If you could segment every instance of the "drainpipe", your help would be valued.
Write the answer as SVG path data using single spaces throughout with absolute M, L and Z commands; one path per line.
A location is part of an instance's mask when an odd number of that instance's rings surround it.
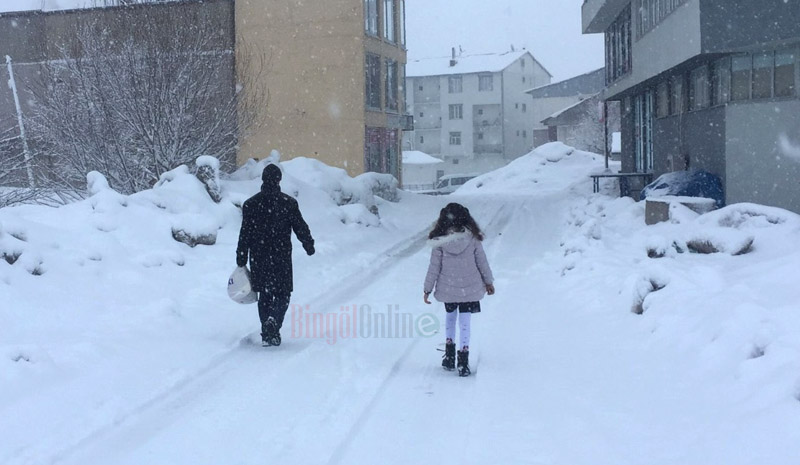
M 32 162 L 29 149 L 27 142 L 22 112 L 12 66 L 12 60 L 10 56 L 6 55 L 6 60 L 9 77 L 8 85 L 12 92 L 15 104 L 20 132 L 20 136 L 23 146 L 23 151 L 26 167 L 29 185 L 30 189 L 35 187 L 35 180 L 32 167 Z

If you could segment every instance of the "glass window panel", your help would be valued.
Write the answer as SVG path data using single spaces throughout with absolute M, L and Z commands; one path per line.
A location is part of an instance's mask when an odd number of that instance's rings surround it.
M 670 105 L 671 113 L 674 115 L 680 114 L 684 112 L 684 79 L 682 75 L 671 78 L 670 89 Z
M 726 103 L 730 100 L 731 84 L 730 59 L 727 58 L 716 61 L 713 66 L 713 105 L 721 105 Z
M 795 86 L 796 77 L 795 66 L 795 51 L 783 51 L 775 53 L 775 97 L 787 97 L 796 95 Z
M 374 36 L 378 36 L 378 0 L 364 0 L 365 18 L 365 30 L 367 34 Z
M 656 106 L 657 110 L 657 118 L 663 118 L 669 116 L 669 88 L 668 83 L 664 82 L 659 84 L 657 88 L 657 102 Z
M 752 63 L 751 58 L 748 54 L 743 56 L 736 56 L 732 58 L 731 67 L 731 100 L 745 100 L 750 98 L 750 76 Z
M 395 7 L 395 0 L 384 0 L 384 38 L 391 42 L 396 42 Z
M 366 56 L 366 107 L 380 109 L 381 107 L 380 80 L 380 57 L 376 55 L 368 54 Z
M 768 98 L 772 97 L 773 71 L 774 62 L 772 52 L 758 53 L 753 56 L 753 70 L 752 77 L 753 83 L 752 94 L 752 98 Z

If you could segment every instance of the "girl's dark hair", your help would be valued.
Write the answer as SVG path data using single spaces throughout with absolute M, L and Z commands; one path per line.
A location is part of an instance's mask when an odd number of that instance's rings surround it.
M 438 220 L 429 235 L 429 239 L 433 239 L 439 237 L 444 236 L 452 232 L 461 232 L 465 230 L 469 230 L 477 240 L 483 241 L 484 236 L 482 232 L 467 208 L 457 203 L 450 203 L 441 210 Z

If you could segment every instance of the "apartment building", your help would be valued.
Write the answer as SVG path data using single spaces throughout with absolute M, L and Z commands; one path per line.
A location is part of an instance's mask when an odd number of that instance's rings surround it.
M 280 151 L 284 159 L 304 156 L 318 159 L 332 166 L 344 168 L 353 176 L 371 170 L 401 176 L 401 141 L 403 129 L 411 129 L 412 119 L 406 116 L 403 85 L 405 76 L 405 0 L 330 0 L 322 4 L 289 0 L 178 0 L 116 7 L 0 13 L 0 56 L 10 55 L 13 59 L 24 115 L 29 115 L 33 100 L 30 88 L 43 84 L 37 80 L 41 63 L 62 58 L 62 48 L 76 50 L 75 24 L 95 21 L 115 36 L 136 36 L 138 23 L 152 20 L 153 15 L 171 19 L 175 27 L 196 30 L 191 21 L 203 23 L 203 30 L 216 30 L 216 38 L 208 45 L 222 57 L 217 63 L 220 87 L 226 89 L 229 95 L 237 89 L 237 74 L 259 71 L 257 67 L 246 68 L 235 58 L 239 50 L 266 57 L 262 78 L 269 95 L 267 106 L 261 110 L 267 123 L 258 130 L 240 138 L 238 152 L 230 154 L 230 163 L 243 163 L 250 158 L 264 158 L 273 150 Z M 0 89 L 0 149 L 15 149 L 18 138 L 17 116 L 11 92 L 4 84 Z
M 662 173 L 693 168 L 702 169 L 717 175 L 723 180 L 727 203 L 752 202 L 776 206 L 800 212 L 800 163 L 790 156 L 795 146 L 800 146 L 800 59 L 800 3 L 781 0 L 725 0 L 586 0 L 581 8 L 584 33 L 603 33 L 606 45 L 606 88 L 603 93 L 604 100 L 621 102 L 623 171 Z
M 440 168 L 442 174 L 468 173 L 475 174 L 491 171 L 532 150 L 534 129 L 541 126 L 532 108 L 532 99 L 524 90 L 550 83 L 552 75 L 526 50 L 480 55 L 459 55 L 453 50 L 450 57 L 416 60 L 408 64 L 406 83 L 408 111 L 414 116 L 414 131 L 406 134 L 404 141 L 404 150 L 419 150 L 446 161 Z
M 345 168 L 352 176 L 368 171 L 389 173 L 401 179 L 401 146 L 402 130 L 411 129 L 411 118 L 406 116 L 403 87 L 406 59 L 405 0 L 329 0 L 323 3 L 288 0 L 236 0 L 235 5 L 237 39 L 242 46 L 257 46 L 266 51 L 269 63 L 267 78 L 270 97 L 266 129 L 244 140 L 239 155 L 240 163 L 249 158 L 266 156 L 275 148 L 286 158 L 302 156 L 316 158 L 332 166 Z

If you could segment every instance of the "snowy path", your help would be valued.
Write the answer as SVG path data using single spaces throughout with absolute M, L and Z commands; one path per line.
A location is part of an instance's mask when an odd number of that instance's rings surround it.
M 368 432 L 373 410 L 392 397 L 397 387 L 412 383 L 412 391 L 429 397 L 430 385 L 440 378 L 442 383 L 462 382 L 461 389 L 469 390 L 474 381 L 449 377 L 438 368 L 439 355 L 434 349 L 438 338 L 373 338 L 337 341 L 334 345 L 323 339 L 291 338 L 291 316 L 287 315 L 284 344 L 279 351 L 245 346 L 178 390 L 151 403 L 116 427 L 100 432 L 60 457 L 62 463 L 140 463 L 148 457 L 158 457 L 161 463 L 223 463 L 237 456 L 237 463 L 260 463 L 278 460 L 288 463 L 334 463 L 351 451 L 350 444 Z M 423 308 L 418 290 L 427 264 L 428 250 L 418 238 L 409 241 L 405 251 L 392 263 L 372 272 L 370 285 L 364 278 L 360 292 L 351 284 L 313 304 L 327 310 L 352 303 L 371 305 L 376 313 L 386 313 L 382 308 L 391 304 L 401 311 L 417 314 L 432 310 L 437 318 L 443 313 L 439 307 Z M 521 226 L 515 218 L 529 210 L 529 206 L 504 203 L 494 200 L 472 207 L 476 215 L 485 220 L 490 258 L 507 262 L 524 259 L 512 247 L 500 246 L 520 240 L 535 232 Z M 498 285 L 503 286 L 514 276 L 499 271 Z M 541 224 L 539 228 L 556 237 L 551 224 Z M 555 221 L 559 215 L 543 215 Z M 430 380 L 420 384 L 420 375 Z
M 744 444 L 758 435 L 758 424 L 744 426 L 718 390 L 722 384 L 688 368 L 685 360 L 657 345 L 643 320 L 620 306 L 619 297 L 592 282 L 563 279 L 556 264 L 563 264 L 561 243 L 569 210 L 577 200 L 557 194 L 534 197 L 461 197 L 487 232 L 486 250 L 496 275 L 497 295 L 484 299 L 483 312 L 473 319 L 473 358 L 480 357 L 478 374 L 465 380 L 440 369 L 440 353 L 435 350 L 443 336 L 385 337 L 331 338 L 310 334 L 306 319 L 300 325 L 289 313 L 284 328 L 284 346 L 275 350 L 244 344 L 187 378 L 186 382 L 141 406 L 111 426 L 98 431 L 56 456 L 53 462 L 66 465 L 217 464 L 337 464 L 374 463 L 406 465 L 416 463 L 582 465 L 610 464 L 685 465 L 716 463 L 767 463 L 728 443 L 732 438 Z M 410 315 L 416 322 L 428 314 L 441 322 L 444 314 L 441 304 L 423 305 L 420 288 L 430 253 L 420 235 L 406 239 L 381 261 L 357 271 L 330 292 L 311 301 L 305 314 L 347 315 L 355 305 L 363 313 L 369 307 L 374 323 L 383 315 Z M 610 283 L 621 277 L 607 276 Z

